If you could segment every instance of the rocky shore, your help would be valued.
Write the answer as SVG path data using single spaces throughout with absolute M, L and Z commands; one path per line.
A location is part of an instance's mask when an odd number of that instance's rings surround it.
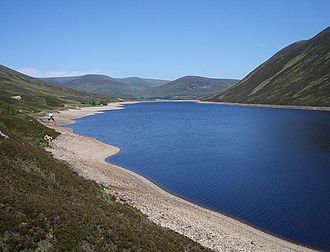
M 87 179 L 94 180 L 110 193 L 117 196 L 117 200 L 131 205 L 141 210 L 149 219 L 162 226 L 171 229 L 192 239 L 207 247 L 217 251 L 312 251 L 311 249 L 289 242 L 266 233 L 248 225 L 227 216 L 201 207 L 170 194 L 142 176 L 121 167 L 105 162 L 106 158 L 117 153 L 120 149 L 117 147 L 105 144 L 93 138 L 80 135 L 73 133 L 71 129 L 64 128 L 61 126 L 73 123 L 74 119 L 98 113 L 104 110 L 121 109 L 125 103 L 115 103 L 102 107 L 96 107 L 77 109 L 71 109 L 55 114 L 55 123 L 51 122 L 45 124 L 49 127 L 55 128 L 61 135 L 51 142 L 51 148 L 47 149 L 51 151 L 56 158 L 68 162 L 76 172 Z

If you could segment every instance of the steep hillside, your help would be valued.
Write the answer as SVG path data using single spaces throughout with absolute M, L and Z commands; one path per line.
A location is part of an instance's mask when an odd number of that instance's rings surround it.
M 215 96 L 208 99 L 211 101 L 271 104 L 298 105 L 323 106 L 330 106 L 330 26 L 316 36 L 308 40 L 296 42 L 281 50 L 234 86 Z
M 144 97 L 149 98 L 175 99 L 191 99 L 204 97 L 212 95 L 225 89 L 236 83 L 239 80 L 227 79 L 216 79 L 208 78 L 197 76 L 185 76 L 161 86 L 153 88 L 148 90 L 144 96 Z
M 0 115 L 0 251 L 7 251 L 209 251 L 197 243 L 168 229 L 162 228 L 152 222 L 138 210 L 128 205 L 117 202 L 115 197 L 109 194 L 100 186 L 94 182 L 82 178 L 65 163 L 54 159 L 50 153 L 46 152 L 43 148 L 48 143 L 42 138 L 46 134 L 56 138 L 57 133 L 51 129 L 45 127 L 32 118 L 26 115 Z
M 38 79 L 27 76 L 4 66 L 0 65 L 0 113 L 11 113 L 17 110 L 24 110 L 32 112 L 36 112 L 47 109 L 55 109 L 66 105 L 73 106 L 92 103 L 96 104 L 101 101 L 110 101 L 114 99 L 94 95 L 71 90 L 53 87 Z

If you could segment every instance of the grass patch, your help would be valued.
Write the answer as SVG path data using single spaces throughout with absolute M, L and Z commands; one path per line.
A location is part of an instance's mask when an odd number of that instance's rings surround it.
M 52 129 L 46 127 L 38 122 L 37 120 L 30 116 L 25 114 L 17 114 L 15 115 L 0 115 L 0 127 L 2 124 L 4 129 L 10 130 L 11 134 L 14 136 L 21 138 L 26 141 L 30 143 L 38 146 L 43 147 L 47 145 L 47 141 L 43 139 L 46 134 L 50 136 L 55 139 L 59 133 Z

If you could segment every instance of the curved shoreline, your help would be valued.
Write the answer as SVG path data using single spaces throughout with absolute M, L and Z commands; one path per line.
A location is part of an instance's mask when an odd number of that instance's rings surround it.
M 117 196 L 120 200 L 138 208 L 158 225 L 169 228 L 194 240 L 209 248 L 219 251 L 313 251 L 312 249 L 284 240 L 227 215 L 207 209 L 176 196 L 164 190 L 148 179 L 130 170 L 112 164 L 105 161 L 105 159 L 119 152 L 121 150 L 117 147 L 105 144 L 94 138 L 74 134 L 72 130 L 61 127 L 73 123 L 75 119 L 94 114 L 104 110 L 121 109 L 123 105 L 128 103 L 116 103 L 103 107 L 90 107 L 77 110 L 67 110 L 55 115 L 56 121 L 56 125 L 52 124 L 45 124 L 54 128 L 62 134 L 53 141 L 51 151 L 56 158 L 67 161 L 79 174 L 88 179 L 94 180 L 99 183 L 107 181 L 110 185 L 109 192 Z

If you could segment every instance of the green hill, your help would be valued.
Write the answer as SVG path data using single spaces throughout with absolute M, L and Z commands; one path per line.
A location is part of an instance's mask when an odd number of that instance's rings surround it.
M 35 113 L 44 110 L 50 110 L 60 108 L 66 106 L 80 106 L 84 104 L 95 103 L 97 104 L 101 101 L 110 101 L 115 100 L 114 98 L 104 97 L 97 95 L 89 94 L 66 89 L 53 87 L 38 79 L 27 76 L 4 66 L 0 65 L 0 113 L 14 113 L 18 110 L 21 110 Z
M 43 80 L 54 86 L 63 87 L 86 92 L 98 94 L 109 95 L 117 97 L 126 98 L 140 98 L 143 94 L 143 90 L 153 87 L 161 85 L 168 82 L 164 80 L 150 79 L 145 79 L 136 77 L 120 78 L 112 78 L 108 76 L 104 75 L 96 74 L 88 74 L 83 76 L 63 77 L 45 78 L 41 80 Z
M 330 106 L 330 26 L 316 36 L 308 40 L 301 41 L 294 43 L 283 49 L 253 71 L 237 84 L 221 93 L 208 99 L 209 101 L 229 102 L 271 104 L 296 105 L 323 106 Z
M 124 98 L 132 98 L 140 96 L 139 89 L 130 84 L 123 81 L 119 79 L 112 78 L 108 76 L 104 75 L 96 74 L 87 74 L 87 75 L 71 77 L 61 77 L 47 78 L 43 80 L 54 86 L 68 88 L 76 90 L 90 93 L 107 95 L 112 96 Z
M 238 82 L 238 80 L 228 79 L 216 79 L 197 76 L 185 76 L 161 86 L 153 88 L 147 90 L 144 96 L 146 98 L 176 99 L 195 99 L 209 96 L 221 91 L 225 89 Z

